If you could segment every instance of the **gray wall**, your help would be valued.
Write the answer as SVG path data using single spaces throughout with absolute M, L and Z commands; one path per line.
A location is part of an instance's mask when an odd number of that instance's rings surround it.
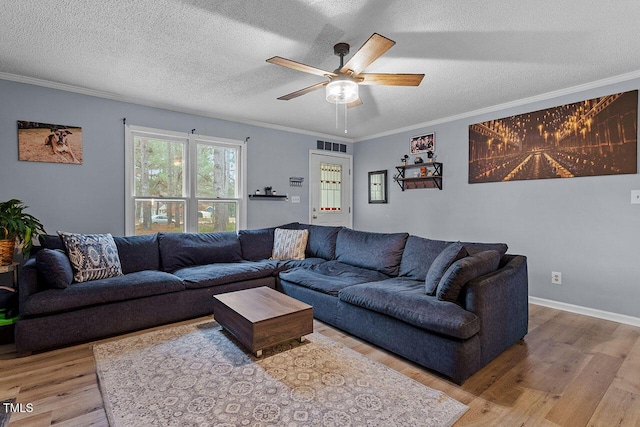
M 248 145 L 248 192 L 270 185 L 281 194 L 297 195 L 301 197 L 301 204 L 281 201 L 248 201 L 248 228 L 255 228 L 308 219 L 308 151 L 316 148 L 316 140 L 324 138 L 181 113 L 9 81 L 0 79 L 0 201 L 18 197 L 30 207 L 28 212 L 39 218 L 50 234 L 60 230 L 83 233 L 109 232 L 117 236 L 124 233 L 124 117 L 129 124 L 189 133 L 194 127 L 197 134 L 240 140 L 250 137 Z M 83 165 L 18 161 L 17 120 L 80 126 L 83 132 Z M 305 180 L 303 187 L 289 187 L 289 176 L 303 176 Z M 347 144 L 349 153 L 353 144 Z
M 440 239 L 508 242 L 511 253 L 527 254 L 529 261 L 530 295 L 539 297 L 639 317 L 640 286 L 637 242 L 640 238 L 640 205 L 630 205 L 630 190 L 640 188 L 638 175 L 611 176 L 471 185 L 467 183 L 468 124 L 623 91 L 640 88 L 640 80 L 634 80 L 559 98 L 354 144 L 354 227 L 360 229 L 379 231 L 407 231 L 417 235 Z M 316 147 L 316 137 L 175 112 L 30 85 L 0 80 L 0 201 L 18 197 L 30 206 L 29 212 L 40 218 L 48 231 L 108 232 L 118 235 L 124 234 L 124 133 L 122 117 L 130 124 L 188 132 L 194 127 L 199 134 L 242 140 L 249 135 L 248 160 L 248 191 L 271 185 L 280 192 L 302 197 L 300 205 L 276 201 L 248 201 L 248 227 L 254 228 L 294 221 L 308 221 L 308 151 Z M 83 130 L 83 166 L 18 161 L 16 120 L 25 120 L 81 126 Z M 409 136 L 435 131 L 438 160 L 444 162 L 444 191 L 429 189 L 401 191 L 391 178 L 401 156 L 408 152 Z M 389 169 L 389 205 L 371 205 L 367 204 L 367 171 Z M 288 187 L 288 176 L 304 176 L 306 182 L 302 188 Z M 551 270 L 563 272 L 563 285 L 550 285 Z
M 640 189 L 639 175 L 627 175 L 520 181 L 502 183 L 468 184 L 468 125 L 475 123 L 639 88 L 639 79 L 518 107 L 361 142 L 354 144 L 354 225 L 356 229 L 383 231 L 406 231 L 416 235 L 437 239 L 507 242 L 510 252 L 528 256 L 530 295 L 551 300 L 632 316 L 640 317 L 640 261 L 638 247 L 640 239 L 640 205 L 630 205 L 630 190 Z M 444 190 L 430 189 L 415 189 L 402 192 L 392 177 L 402 155 L 409 153 L 409 137 L 435 131 L 437 160 L 444 163 Z M 381 169 L 389 170 L 389 204 L 367 204 L 367 172 Z M 551 271 L 562 272 L 562 285 L 551 285 Z

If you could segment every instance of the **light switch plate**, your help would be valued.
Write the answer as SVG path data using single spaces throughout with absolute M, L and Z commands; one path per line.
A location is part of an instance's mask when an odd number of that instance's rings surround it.
M 640 204 L 640 190 L 632 190 L 631 193 L 631 204 Z
M 291 199 L 291 203 L 300 203 L 300 196 L 292 196 Z

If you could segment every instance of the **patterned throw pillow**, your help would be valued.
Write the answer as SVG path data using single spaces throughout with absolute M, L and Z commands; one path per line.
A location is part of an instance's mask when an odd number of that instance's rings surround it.
M 118 251 L 113 238 L 111 234 L 89 234 L 85 235 L 62 232 L 58 232 L 66 247 L 66 251 L 74 271 L 74 280 L 77 282 L 82 282 L 107 278 L 122 275 L 122 271 Z
M 271 259 L 278 260 L 301 260 L 305 259 L 305 253 L 308 237 L 308 230 L 293 230 L 276 228 L 274 232 L 274 244 Z

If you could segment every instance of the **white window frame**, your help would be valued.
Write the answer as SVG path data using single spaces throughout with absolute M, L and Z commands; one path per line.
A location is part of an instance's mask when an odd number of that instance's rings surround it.
M 246 189 L 247 159 L 247 147 L 245 141 L 227 139 L 195 134 L 184 133 L 126 124 L 125 129 L 125 232 L 127 236 L 135 234 L 135 199 L 150 199 L 144 195 L 135 195 L 134 135 L 147 135 L 151 137 L 186 140 L 183 170 L 185 182 L 185 192 L 184 197 L 153 198 L 153 200 L 180 201 L 185 201 L 185 231 L 191 233 L 198 233 L 198 200 L 212 199 L 216 202 L 235 202 L 237 206 L 236 230 L 246 229 L 247 217 L 247 193 Z M 238 193 L 236 198 L 210 198 L 204 197 L 198 198 L 196 193 L 197 171 L 197 145 L 203 143 L 209 145 L 237 147 L 239 154 L 237 184 Z

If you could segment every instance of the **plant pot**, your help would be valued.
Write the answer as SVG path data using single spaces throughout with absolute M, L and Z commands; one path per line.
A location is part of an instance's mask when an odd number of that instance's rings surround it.
M 13 263 L 15 248 L 16 238 L 10 239 L 0 239 L 0 265 L 4 266 L 5 265 L 9 265 Z

